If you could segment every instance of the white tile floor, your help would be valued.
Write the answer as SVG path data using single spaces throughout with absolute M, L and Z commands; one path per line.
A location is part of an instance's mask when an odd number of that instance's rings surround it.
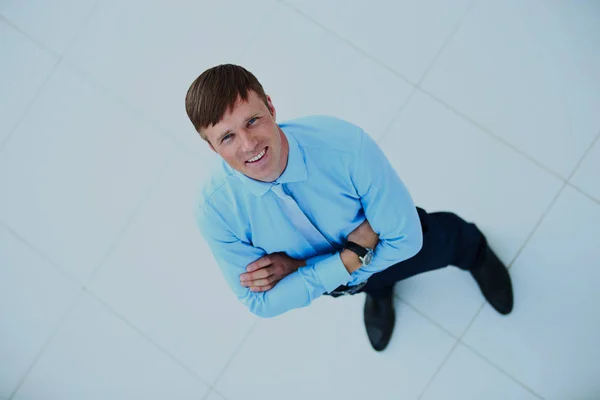
M 600 315 L 598 311 L 600 270 L 600 3 L 596 1 L 445 0 L 292 0 L 154 1 L 80 0 L 27 1 L 0 0 L 0 399 L 180 399 L 219 400 L 290 399 L 600 399 Z M 194 194 L 210 154 L 187 120 L 182 102 L 189 83 L 206 68 L 225 61 L 244 64 L 261 79 L 283 119 L 314 113 L 335 115 L 362 125 L 382 146 L 419 204 L 430 210 L 450 209 L 478 223 L 513 274 L 516 303 L 512 316 L 500 317 L 488 307 L 467 274 L 452 268 L 416 277 L 397 285 L 397 327 L 389 348 L 381 354 L 370 350 L 362 323 L 362 296 L 340 299 L 321 298 L 309 307 L 267 321 L 254 317 L 232 297 L 192 220 Z

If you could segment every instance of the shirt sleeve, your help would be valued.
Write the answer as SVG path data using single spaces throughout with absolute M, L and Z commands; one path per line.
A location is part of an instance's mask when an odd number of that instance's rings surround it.
M 347 282 L 352 278 L 343 265 L 339 253 L 322 255 L 306 260 L 307 264 L 278 282 L 271 290 L 264 292 L 253 292 L 240 284 L 240 275 L 246 272 L 247 265 L 266 255 L 263 250 L 237 238 L 217 212 L 210 205 L 206 204 L 197 210 L 196 215 L 197 224 L 215 259 L 220 268 L 227 283 L 240 301 L 248 307 L 251 312 L 261 317 L 274 317 L 292 309 L 308 306 L 313 300 Z
M 374 140 L 367 134 L 361 131 L 359 150 L 351 169 L 351 178 L 361 202 L 366 217 L 373 229 L 379 236 L 379 242 L 375 249 L 372 262 L 367 266 L 363 266 L 352 274 L 350 285 L 355 285 L 365 280 L 374 273 L 384 270 L 392 265 L 410 258 L 417 254 L 422 247 L 423 239 L 421 225 L 415 205 L 407 189 L 388 159 Z

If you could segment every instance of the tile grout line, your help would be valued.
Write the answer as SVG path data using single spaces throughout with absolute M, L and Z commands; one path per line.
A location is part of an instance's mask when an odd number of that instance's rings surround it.
M 211 395 L 211 394 L 215 393 L 220 397 L 225 400 L 226 400 L 226 397 L 219 392 L 215 387 L 213 387 L 208 390 L 206 394 L 201 400 L 207 400 Z
M 93 75 L 77 65 L 65 59 L 63 62 L 83 78 L 86 82 L 90 84 L 102 94 L 110 101 L 115 103 L 138 120 L 152 128 L 162 137 L 167 139 L 176 148 L 183 151 L 192 156 L 198 157 L 198 153 L 188 148 L 175 134 L 168 130 L 164 129 L 162 125 L 145 114 L 142 109 L 137 107 L 135 104 L 106 85 L 98 78 L 95 78 Z M 192 128 L 192 134 L 194 133 Z
M 471 12 L 479 0 L 475 0 L 468 8 L 442 46 L 418 82 L 406 101 L 397 114 L 386 128 L 380 140 L 386 136 L 392 124 L 400 115 L 406 104 L 413 94 L 418 90 L 428 95 L 435 101 L 443 105 L 451 111 L 482 130 L 498 141 L 514 150 L 547 172 L 563 181 L 563 185 L 556 194 L 547 209 L 538 221 L 508 266 L 510 269 L 556 202 L 567 184 L 578 190 L 597 203 L 600 202 L 574 185 L 570 181 L 577 170 L 600 136 L 600 131 L 596 136 L 566 180 L 561 176 L 546 166 L 501 137 L 440 99 L 423 88 L 422 84 L 447 45 L 458 31 L 467 15 Z M 464 337 L 485 306 L 484 301 L 450 351 L 426 385 L 416 400 L 420 400 L 424 395 L 457 347 L 461 344 L 467 347 L 490 365 L 536 397 L 543 400 L 543 397 L 490 360 L 485 357 L 463 341 Z M 452 337 L 457 337 L 407 301 L 396 295 L 396 297 L 420 315 L 441 329 Z
M 466 330 L 458 337 L 444 327 L 440 324 L 414 306 L 409 302 L 398 295 L 394 294 L 395 297 L 425 319 L 446 333 L 455 340 L 455 343 L 448 354 L 440 364 L 434 373 L 428 381 L 417 398 L 419 400 L 423 397 L 429 388 L 437 377 L 447 361 L 461 342 L 460 338 Z M 476 314 L 472 319 L 470 323 L 473 321 L 485 304 L 485 301 L 483 301 L 480 306 Z
M 102 92 L 110 101 L 115 101 L 120 105 L 126 108 L 126 110 L 141 121 L 154 129 L 160 134 L 168 139 L 175 148 L 183 151 L 190 156 L 195 157 L 199 156 L 197 152 L 190 149 L 178 135 L 163 126 L 163 124 L 149 116 L 133 102 L 103 82 L 85 69 L 77 64 L 64 59 L 63 62 L 76 72 L 89 83 Z M 99 3 L 97 2 L 93 10 L 88 17 L 85 24 L 80 30 L 78 36 L 83 32 L 89 22 L 97 11 Z M 76 41 L 75 37 L 65 52 L 65 56 L 70 51 Z M 260 31 L 259 27 L 254 33 L 254 37 L 249 43 L 255 42 L 257 36 Z M 240 60 L 244 54 L 239 54 L 232 59 Z M 263 22 L 274 12 L 272 7 L 269 15 L 264 17 Z M 191 134 L 197 133 L 191 128 Z M 197 139 L 201 140 L 199 135 Z M 273 7 L 277 6 L 276 2 Z
M 390 128 L 400 115 L 417 89 L 437 60 L 447 45 L 458 31 L 463 22 L 466 17 L 480 0 L 473 0 L 460 18 L 455 27 L 450 33 L 430 63 L 429 67 L 425 70 L 420 79 L 417 83 L 411 81 L 401 73 L 397 71 L 352 42 L 326 26 L 317 21 L 307 14 L 283 0 L 278 0 L 278 3 L 283 5 L 294 11 L 320 28 L 327 32 L 376 64 L 399 78 L 413 88 L 405 101 L 386 126 L 378 140 L 381 141 L 387 134 Z
M 511 270 L 514 264 L 524 249 L 535 234 L 542 223 L 548 214 L 552 209 L 566 186 L 566 182 L 563 182 L 562 187 L 557 192 L 545 211 L 542 215 L 526 238 L 513 258 L 507 266 L 507 269 Z M 466 345 L 470 348 L 464 340 L 464 337 L 471 328 L 475 321 L 481 313 L 485 306 L 486 302 L 484 302 L 475 314 L 460 336 L 458 340 L 461 344 Z M 533 393 L 538 397 L 540 397 L 540 395 L 536 393 L 530 388 L 502 369 L 496 364 L 490 360 L 484 357 L 481 357 L 500 370 L 508 377 L 527 390 Z
M 479 307 L 467 325 L 462 331 L 458 338 L 459 342 L 462 342 L 463 339 L 466 334 L 467 333 L 474 322 L 478 317 L 482 311 L 485 307 L 487 300 L 484 300 L 480 305 Z
M 563 185 L 557 192 L 553 198 L 545 211 L 534 226 L 515 255 L 507 266 L 508 270 L 512 268 L 512 266 L 535 233 L 562 193 L 568 182 L 561 178 Z M 421 399 L 440 371 L 445 363 L 453 352 L 459 343 L 466 345 L 463 339 L 466 334 L 485 306 L 486 302 L 484 301 L 461 334 L 457 339 L 457 342 L 431 379 L 425 387 L 417 400 Z M 541 399 L 543 398 L 527 386 L 486 358 L 482 357 L 489 363 L 501 371 L 508 377 L 528 391 Z M 438 323 L 403 299 L 398 295 L 395 296 L 402 301 L 419 314 L 442 329 L 446 333 L 450 334 L 451 337 L 455 338 L 457 337 L 448 331 Z M 481 356 L 478 352 L 477 354 Z
M 64 49 L 61 58 L 64 58 L 70 51 L 76 42 L 80 37 L 87 27 L 92 19 L 95 15 L 97 11 L 99 3 L 99 0 L 97 0 L 88 15 L 84 19 L 80 27 L 76 31 L 76 32 L 71 39 L 67 44 Z
M 34 103 L 35 103 L 43 90 L 53 76 L 58 66 L 62 61 L 62 56 L 40 42 L 24 31 L 18 26 L 11 21 L 4 15 L 0 12 L 0 21 L 4 21 L 7 25 L 25 37 L 43 51 L 48 53 L 56 59 L 54 65 L 49 69 L 48 74 L 34 94 L 31 99 L 14 125 L 11 127 L 7 136 L 0 144 L 0 156 L 9 140 L 13 135 L 29 112 Z
M 455 340 L 453 347 L 442 361 L 434 373 L 423 388 L 416 400 L 421 400 L 435 380 L 459 344 L 464 344 L 461 340 L 462 337 L 468 329 L 468 326 L 459 337 L 456 336 L 436 321 L 399 296 L 395 293 L 395 297 L 425 319 L 446 333 Z M 483 301 L 469 323 L 469 327 L 479 314 L 485 305 L 485 301 Z
M 128 231 L 135 220 L 148 200 L 157 188 L 161 180 L 167 173 L 171 165 L 176 162 L 176 154 L 170 154 L 164 162 L 162 166 L 158 171 L 146 190 L 141 197 L 138 203 L 133 209 L 128 217 L 126 217 L 123 225 L 118 231 L 109 245 L 107 249 L 91 272 L 88 275 L 83 284 L 84 289 L 89 288 L 93 283 L 93 281 L 114 250 Z
M 483 125 L 459 111 L 432 93 L 425 89 L 422 85 L 427 76 L 436 63 L 443 51 L 460 29 L 465 19 L 477 6 L 481 0 L 473 0 L 461 18 L 459 22 L 444 43 L 429 66 L 423 74 L 416 86 L 419 91 L 426 94 L 436 101 L 443 105 L 451 111 L 482 130 L 489 135 L 515 151 L 547 172 L 564 182 L 565 178 L 531 156 Z M 587 153 L 592 148 L 590 146 L 580 161 L 571 175 L 567 180 L 569 180 Z M 593 142 L 600 136 L 600 131 L 599 134 Z
M 425 386 L 416 400 L 421 400 L 433 383 L 447 362 L 458 346 L 458 345 L 462 343 L 461 339 L 468 330 L 470 326 L 480 313 L 485 305 L 484 301 L 480 306 L 478 310 L 472 318 L 468 325 L 464 330 L 460 336 L 456 341 L 454 345 L 450 351 L 444 359 L 440 364 Z
M 522 244 L 513 258 L 507 266 L 508 269 L 512 269 L 513 265 L 516 261 L 529 242 L 537 231 L 539 227 L 545 219 L 554 206 L 558 199 L 561 195 L 567 185 L 565 180 L 560 188 L 556 193 L 548 206 L 545 211 L 540 217 L 535 225 Z
M 76 71 L 84 79 L 98 89 L 110 100 L 115 101 L 120 105 L 124 106 L 131 114 L 154 129 L 164 137 L 168 138 L 175 147 L 194 157 L 198 157 L 198 153 L 188 147 L 176 134 L 165 128 L 162 124 L 147 116 L 142 109 L 138 108 L 135 104 L 106 85 L 98 78 L 96 78 L 78 65 L 71 62 L 65 58 L 97 12 L 99 5 L 99 1 L 97 1 L 76 34 L 66 47 L 63 56 L 46 47 L 35 39 L 30 36 L 0 14 L 0 20 L 4 20 L 12 27 L 42 48 L 58 58 L 57 65 L 62 62 L 70 68 Z M 11 133 L 0 146 L 0 153 L 14 130 L 16 130 L 17 124 L 11 129 Z M 278 2 L 275 2 L 270 9 L 270 14 L 264 17 L 263 21 L 267 19 L 274 11 L 274 7 L 277 7 Z M 256 35 L 260 32 L 260 28 L 258 28 L 252 41 L 256 40 Z M 39 93 L 37 93 L 31 103 L 37 99 Z M 243 56 L 239 54 L 234 58 L 239 59 Z M 45 81 L 40 90 L 46 85 Z M 29 105 L 26 110 L 28 111 Z
M 207 400 L 210 396 L 212 393 L 214 389 L 211 387 L 210 386 L 207 390 L 205 395 L 199 400 Z
M 570 174 L 566 180 L 569 183 L 576 173 L 583 162 L 584 160 L 591 151 L 594 146 L 600 137 L 600 131 L 599 131 L 591 142 L 587 149 L 584 152 L 582 156 L 578 162 L 575 166 Z
M 58 58 L 54 64 L 50 69 L 47 76 L 39 87 L 35 92 L 31 99 L 19 117 L 15 124 L 11 127 L 7 136 L 0 144 L 0 155 L 2 154 L 7 145 L 11 138 L 15 133 L 23 121 L 29 114 L 30 110 L 37 101 L 39 97 L 44 90 L 51 79 L 54 75 L 58 67 L 61 63 L 63 59 Z
M 210 383 L 199 376 L 182 362 L 155 341 L 143 331 L 109 305 L 93 292 L 81 284 L 53 263 L 42 253 L 23 239 L 2 221 L 0 221 L 0 225 L 4 227 L 19 240 L 21 240 L 37 254 L 41 256 L 44 260 L 49 262 L 78 287 L 78 291 L 71 303 L 67 307 L 39 351 L 19 381 L 8 400 L 13 400 L 31 372 L 35 367 L 40 359 L 46 351 L 52 341 L 60 330 L 67 318 L 71 315 L 74 308 L 85 293 L 103 305 L 108 311 L 122 321 L 136 332 L 142 337 L 156 347 L 159 351 L 163 353 L 207 387 L 207 397 L 214 388 Z M 257 320 L 247 332 L 250 334 Z M 234 355 L 238 351 L 237 346 Z M 225 366 L 229 365 L 230 360 Z M 242 342 L 246 340 L 245 336 Z
M 460 342 L 459 340 L 456 340 L 453 346 L 446 356 L 442 361 L 436 370 L 428 381 L 419 395 L 416 400 L 421 400 L 427 391 L 439 374 L 455 350 L 458 346 Z
M 93 292 L 87 288 L 83 288 L 83 292 L 91 297 L 96 301 L 97 301 L 111 314 L 126 324 L 126 325 L 151 344 L 158 350 L 190 374 L 197 379 L 209 389 L 213 388 L 208 382 L 198 375 L 190 368 L 153 339 L 146 333 L 130 321 L 124 316 Z
M 452 354 L 459 344 L 468 348 L 488 364 L 512 381 L 539 399 L 544 400 L 542 396 L 537 393 L 532 389 L 509 373 L 500 367 L 495 363 L 478 352 L 472 347 L 462 340 L 465 334 L 466 334 L 470 327 L 477 318 L 485 306 L 486 302 L 484 301 L 481 305 L 478 310 L 472 318 L 469 324 L 457 340 L 456 344 L 451 351 Z M 420 400 L 426 391 L 433 382 L 441 370 L 443 365 L 442 365 L 425 388 L 417 400 Z M 450 357 L 450 353 L 447 358 L 443 362 L 444 365 Z
M 474 353 L 481 359 L 501 373 L 526 390 L 531 394 L 540 399 L 545 400 L 542 396 L 529 387 L 524 383 L 520 381 L 510 374 L 505 370 L 484 356 L 480 353 L 474 348 L 468 344 L 464 342 L 460 341 L 460 343 Z
M 213 388 L 212 392 L 216 393 L 217 395 L 221 397 L 225 400 L 226 400 L 226 396 L 223 395 L 220 391 L 215 388 Z
M 46 51 L 58 59 L 62 59 L 61 55 L 55 51 L 49 48 L 43 44 L 23 30 L 4 15 L 0 12 L 0 20 L 3 20 L 8 25 L 34 43 L 43 50 Z
M 446 362 L 459 344 L 468 345 L 463 341 L 464 337 L 471 327 L 477 318 L 481 313 L 485 306 L 486 302 L 484 301 L 471 319 L 471 320 L 457 340 L 457 342 L 423 390 L 417 400 L 420 400 L 437 376 Z M 510 269 L 537 230 L 560 196 L 560 195 L 568 183 L 563 182 L 563 186 L 559 189 L 550 203 L 546 210 L 539 219 L 536 224 L 523 243 L 511 261 L 506 267 Z M 530 388 L 502 369 L 490 360 L 482 356 L 477 352 L 478 355 L 496 368 L 509 378 L 537 397 L 543 399 L 542 397 Z M 426 316 L 425 317 L 431 321 L 431 319 Z M 452 333 L 451 337 L 455 337 Z M 423 315 L 420 311 L 419 314 Z M 436 322 L 435 324 L 439 326 Z M 447 331 L 443 328 L 444 331 Z
M 21 378 L 9 397 L 8 400 L 13 400 L 35 367 L 62 327 L 67 319 L 72 313 L 76 305 L 81 298 L 84 292 L 85 291 L 80 285 L 78 291 L 71 303 L 67 307 L 63 314 L 58 320 L 54 328 L 51 332 L 39 351 Z
M 593 148 L 600 139 L 600 131 L 599 131 L 578 162 L 567 179 L 567 185 L 572 188 L 576 190 L 580 193 L 584 195 L 594 202 L 600 205 L 600 199 L 596 199 L 595 197 L 588 193 L 582 188 L 581 188 L 571 181 Z
M 385 127 L 380 137 L 375 141 L 379 144 L 381 144 L 389 131 L 390 131 L 395 122 L 399 119 L 402 113 L 414 95 L 417 91 L 417 87 L 415 85 L 411 90 L 405 101 L 393 115 L 389 122 Z
M 375 57 L 371 55 L 361 48 L 349 40 L 343 37 L 333 30 L 317 21 L 294 6 L 284 1 L 278 3 L 297 13 L 304 18 L 331 35 L 368 59 L 389 72 L 414 88 L 417 85 L 402 74 Z
M 488 135 L 493 139 L 503 144 L 508 147 L 556 178 L 564 182 L 565 178 L 545 165 L 502 137 L 480 123 L 455 108 L 422 87 L 417 88 L 422 93 L 428 95 L 433 100 L 442 105 L 455 114 L 467 122 L 473 125 Z
M 56 269 L 65 277 L 80 288 L 80 293 L 69 307 L 46 342 L 23 377 L 9 399 L 15 398 L 14 397 L 33 368 L 39 359 L 45 351 L 47 346 L 61 327 L 68 314 L 70 313 L 76 302 L 80 298 L 83 291 L 90 293 L 86 288 L 109 256 L 114 248 L 129 228 L 141 208 L 148 198 L 156 189 L 157 183 L 176 159 L 176 154 L 171 154 L 165 161 L 163 166 L 157 173 L 145 194 L 143 194 L 139 203 L 134 209 L 122 228 L 117 234 L 98 264 L 94 269 L 88 279 L 83 284 L 73 277 L 65 270 L 55 263 L 45 253 L 38 249 L 21 236 L 4 221 L 0 221 L 0 225 L 2 225 L 14 236 L 24 243 L 38 256 L 51 265 Z M 0 155 L 9 139 L 14 133 L 54 74 L 57 68 L 61 63 L 65 62 L 62 57 L 58 57 L 47 78 L 37 91 L 21 117 L 12 129 L 10 134 L 0 145 Z M 84 73 L 78 68 L 74 68 L 77 72 L 82 73 L 83 77 L 90 81 L 101 90 L 105 92 L 110 99 L 126 104 L 128 104 L 116 96 L 112 96 L 112 92 L 91 78 L 88 74 Z M 158 131 L 173 142 L 177 140 L 168 133 L 157 127 Z M 132 110 L 134 114 L 156 127 L 152 122 L 147 120 L 135 110 Z M 180 149 L 186 146 L 180 146 L 179 143 L 175 143 L 175 149 Z M 73 68 L 71 64 L 67 62 L 65 63 Z M 211 386 L 202 381 L 210 388 Z M 88 18 L 91 18 L 92 12 Z
M 566 182 L 566 185 L 575 190 L 586 197 L 593 202 L 599 205 L 600 205 L 600 199 L 598 199 L 589 194 L 583 189 L 570 182 Z
M 294 6 L 282 1 L 278 3 L 289 8 L 345 43 L 358 52 L 381 67 L 387 70 L 413 87 L 413 89 L 405 102 L 386 127 L 378 140 L 379 141 L 386 137 L 390 128 L 399 116 L 417 90 L 427 95 L 459 116 L 480 129 L 496 140 L 507 146 L 555 177 L 563 181 L 565 178 L 528 154 L 478 122 L 459 111 L 422 87 L 421 85 L 439 57 L 463 24 L 464 20 L 477 5 L 480 0 L 474 0 L 467 8 L 465 12 L 447 38 L 427 69 L 426 69 L 418 83 L 414 83 L 403 75 L 373 56 L 372 56 L 361 48 L 315 20 L 311 17 L 298 9 Z
M 26 239 L 22 236 L 5 221 L 0 220 L 0 226 L 4 227 L 9 233 L 24 244 L 31 251 L 38 257 L 45 262 L 55 269 L 56 273 L 60 274 L 64 278 L 78 287 L 83 288 L 82 283 L 78 281 L 72 276 L 64 269 L 57 264 L 49 257 L 43 252 L 34 246 Z
M 84 289 L 80 282 L 79 282 L 68 273 L 56 264 L 44 253 L 30 243 L 13 229 L 4 221 L 0 220 L 0 226 L 4 227 L 8 232 L 32 251 L 35 255 L 55 269 L 57 273 L 77 287 L 78 291 L 73 300 L 66 308 L 63 315 L 59 317 L 55 327 L 51 331 L 48 337 L 31 363 L 24 373 L 22 377 L 9 397 L 8 400 L 12 400 L 19 390 L 55 336 L 62 326 L 64 322 L 81 296 Z
M 422 83 L 447 45 L 459 30 L 465 17 L 469 14 L 479 1 L 473 1 L 469 6 L 464 14 L 444 43 L 416 85 L 412 82 L 363 50 L 316 21 L 293 6 L 284 2 L 283 4 L 294 10 L 320 27 L 351 46 L 353 48 L 406 81 L 409 84 L 413 85 L 413 89 L 401 107 L 384 130 L 382 135 L 379 139 L 380 142 L 386 135 L 393 123 L 399 116 L 416 91 L 419 90 L 428 95 L 434 100 L 445 106 L 453 112 L 484 131 L 498 141 L 512 149 L 524 157 L 563 182 L 563 186 L 558 191 L 545 212 L 540 218 L 518 251 L 509 265 L 509 269 L 516 260 L 535 232 L 562 192 L 567 183 L 564 178 L 512 144 L 469 117 L 463 114 L 421 87 Z M 473 323 L 485 306 L 484 301 L 477 312 L 463 332 L 457 340 L 457 342 L 421 394 L 419 400 L 423 396 L 426 390 L 459 343 L 463 343 L 462 339 Z M 396 297 L 420 315 L 440 328 L 454 338 L 456 337 L 435 321 L 419 311 L 407 301 L 396 295 Z M 495 367 L 537 397 L 541 399 L 539 395 L 488 360 L 482 357 L 489 362 Z M 594 140 L 574 170 L 569 178 L 570 179 L 595 142 L 600 134 Z M 570 186 L 574 185 L 569 182 Z
M 12 28 L 24 36 L 42 50 L 47 52 L 57 59 L 54 64 L 50 69 L 46 78 L 34 94 L 32 98 L 25 108 L 22 114 L 14 125 L 10 129 L 9 133 L 5 139 L 0 144 L 0 156 L 10 139 L 28 114 L 31 108 L 54 75 L 58 67 L 63 61 L 64 54 L 57 53 L 40 42 L 11 21 L 4 15 L 0 13 L 0 20 L 4 21 Z M 65 55 L 77 38 L 89 22 L 92 16 L 96 11 L 98 4 L 97 1 L 90 14 L 86 17 L 82 26 L 67 46 L 65 50 Z
M 446 39 L 436 54 L 431 61 L 429 65 L 422 74 L 419 80 L 413 87 L 409 95 L 398 111 L 386 126 L 381 136 L 378 140 L 379 143 L 385 138 L 393 125 L 400 116 L 414 95 L 419 89 L 421 84 L 429 72 L 434 66 L 446 47 L 448 45 L 459 30 L 463 23 L 465 18 L 472 10 L 479 1 L 480 0 L 473 0 L 469 6 L 466 9 L 454 28 L 448 35 Z
M 83 20 L 80 27 L 66 45 L 64 50 L 62 54 L 48 47 L 39 41 L 17 25 L 13 22 L 5 15 L 0 12 L 0 19 L 6 22 L 10 26 L 17 31 L 26 37 L 37 45 L 42 49 L 50 53 L 61 61 L 65 55 L 66 55 L 74 43 L 76 41 L 87 26 L 89 22 L 98 9 L 99 0 L 97 0 L 89 13 Z
M 421 77 L 415 86 L 420 87 L 431 70 L 436 64 L 439 58 L 449 43 L 451 42 L 462 26 L 465 20 L 473 10 L 480 1 L 481 0 L 472 0 L 470 4 L 466 8 L 463 14 L 459 19 L 455 26 L 450 32 L 436 54 L 431 61 L 429 65 L 421 75 Z
M 259 321 L 258 319 L 251 325 L 246 334 L 235 348 L 231 356 L 212 383 L 199 376 L 199 375 L 169 351 L 157 342 L 145 332 L 106 302 L 95 293 L 88 288 L 84 287 L 83 286 L 82 291 L 93 298 L 104 306 L 108 311 L 119 319 L 136 332 L 143 338 L 156 347 L 159 351 L 167 356 L 178 365 L 197 379 L 207 387 L 207 392 L 203 400 L 206 400 L 212 391 L 214 391 L 220 394 L 216 389 L 216 384 L 237 354 L 255 328 Z
M 231 355 L 225 364 L 222 369 L 214 380 L 211 385 L 212 388 L 216 389 L 217 385 L 222 377 L 242 348 L 246 343 L 256 328 L 260 323 L 260 319 L 257 318 L 252 325 L 248 330 L 245 335 L 240 342 L 236 347 Z
M 166 354 L 203 383 L 208 389 L 207 394 L 212 390 L 212 385 L 202 379 L 176 358 L 151 339 L 147 334 L 137 327 L 125 317 L 117 312 L 94 293 L 87 288 L 114 248 L 126 232 L 144 204 L 155 190 L 159 181 L 166 173 L 170 165 L 175 162 L 176 154 L 171 154 L 164 164 L 162 168 L 158 173 L 139 203 L 135 208 L 123 227 L 109 246 L 107 251 L 84 285 L 79 282 L 69 274 L 57 265 L 42 252 L 32 245 L 25 239 L 19 235 L 3 221 L 0 220 L 0 225 L 4 226 L 10 233 L 29 247 L 37 255 L 50 264 L 71 281 L 79 287 L 79 293 L 68 307 L 66 312 L 59 320 L 57 325 L 23 377 L 8 400 L 12 400 L 43 353 L 62 325 L 83 293 L 87 293 L 106 307 L 112 313 L 157 347 L 162 352 Z
M 200 377 L 172 354 L 157 343 L 144 332 L 102 300 L 88 288 L 106 260 L 111 254 L 113 249 L 129 228 L 135 217 L 139 214 L 140 210 L 157 188 L 157 184 L 167 171 L 169 167 L 176 161 L 176 154 L 172 154 L 156 177 L 149 189 L 126 223 L 122 230 L 117 236 L 107 252 L 84 286 L 84 290 L 110 310 L 114 314 L 142 336 L 156 346 L 159 350 L 167 355 L 179 365 L 198 379 L 207 387 L 206 393 L 201 400 L 207 400 L 213 392 L 219 393 L 214 386 L 248 337 L 258 322 L 258 320 L 251 326 L 246 334 L 234 351 L 231 357 L 225 365 L 213 383 L 207 381 Z M 170 139 L 176 150 L 181 150 L 186 152 L 190 156 L 198 157 L 194 151 L 190 150 L 174 135 L 170 131 L 163 129 L 162 124 L 149 118 L 133 104 L 119 94 L 103 84 L 78 66 L 71 63 L 67 62 L 68 65 L 104 92 L 109 98 L 125 105 L 129 110 L 133 114 L 156 129 L 160 133 Z M 97 2 L 93 11 L 87 19 L 86 24 L 90 21 L 98 6 Z M 68 50 L 75 44 L 75 37 L 70 44 Z M 241 59 L 242 55 L 238 55 L 237 59 Z M 80 30 L 83 31 L 84 27 Z
M 150 187 L 121 230 L 87 281 L 83 286 L 69 274 L 57 265 L 42 252 L 24 239 L 5 223 L 0 220 L 0 225 L 5 226 L 8 231 L 23 242 L 39 256 L 80 288 L 78 294 L 58 322 L 55 328 L 9 398 L 12 400 L 18 392 L 28 376 L 66 319 L 70 314 L 83 293 L 88 293 L 111 311 L 115 315 L 151 343 L 199 380 L 207 387 L 206 398 L 215 390 L 213 386 L 198 376 L 184 364 L 156 343 L 142 331 L 105 303 L 86 287 L 91 281 L 135 218 L 140 209 L 156 188 L 156 184 L 175 160 L 176 154 L 171 154 L 170 159 L 166 160 L 164 165 L 155 178 Z M 94 78 L 84 70 L 64 60 L 63 56 L 46 47 L 16 26 L 0 14 L 0 19 L 6 20 L 7 24 L 23 35 L 45 51 L 56 57 L 56 61 L 19 119 L 11 129 L 10 133 L 0 145 L 0 153 L 1 153 L 9 139 L 14 133 L 54 74 L 58 66 L 64 62 L 106 94 L 109 99 L 119 102 L 127 106 L 133 114 L 152 126 L 160 133 L 168 138 L 177 149 L 181 149 L 190 155 L 197 156 L 195 152 L 191 151 L 173 135 L 168 131 L 164 130 L 162 125 L 148 118 L 132 104 Z M 98 4 L 97 2 L 77 33 L 64 50 L 64 55 L 68 53 L 97 10 Z M 248 330 L 248 336 L 257 322 Z M 233 354 L 237 354 L 237 347 Z M 225 368 L 229 365 L 230 359 Z
M 439 323 L 423 312 L 416 307 L 407 300 L 403 298 L 398 294 L 394 294 L 395 298 L 425 319 L 443 331 L 447 334 L 454 339 L 458 340 L 461 338 L 451 332 Z

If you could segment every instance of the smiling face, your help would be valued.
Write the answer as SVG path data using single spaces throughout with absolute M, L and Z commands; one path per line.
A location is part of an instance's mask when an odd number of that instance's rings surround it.
M 203 132 L 212 150 L 219 154 L 227 163 L 232 168 L 253 179 L 265 182 L 275 181 L 283 172 L 287 165 L 289 146 L 285 136 L 275 121 L 276 113 L 269 96 L 267 96 L 267 104 L 253 91 L 249 91 L 247 101 L 243 101 L 240 96 L 231 109 L 227 110 L 219 122 L 204 129 Z

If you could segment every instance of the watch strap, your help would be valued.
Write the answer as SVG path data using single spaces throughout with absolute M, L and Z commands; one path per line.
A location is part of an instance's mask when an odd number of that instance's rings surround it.
M 365 257 L 368 253 L 367 249 L 351 241 L 347 241 L 345 245 L 344 244 L 344 249 L 347 249 L 355 253 L 360 257 Z

